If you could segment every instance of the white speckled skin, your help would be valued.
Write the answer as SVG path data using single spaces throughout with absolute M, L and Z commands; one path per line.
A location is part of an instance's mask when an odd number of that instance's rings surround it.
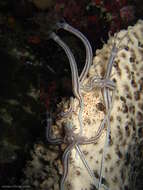
M 139 142 L 138 131 L 141 122 L 143 122 L 143 21 L 140 20 L 134 27 L 128 27 L 128 30 L 123 30 L 119 32 L 116 39 L 111 36 L 106 45 L 105 43 L 101 50 L 97 50 L 91 67 L 89 73 L 89 77 L 85 81 L 87 84 L 93 76 L 97 74 L 103 78 L 114 41 L 118 45 L 119 44 L 119 50 L 115 59 L 111 75 L 111 79 L 116 83 L 115 98 L 111 114 L 111 137 L 110 144 L 106 152 L 105 160 L 103 170 L 103 178 L 105 179 L 106 183 L 110 190 L 123 190 L 128 189 L 129 183 L 129 173 L 131 165 L 127 159 L 128 149 L 131 144 L 135 144 L 137 139 Z M 85 105 L 83 115 L 83 133 L 87 138 L 94 136 L 104 116 L 104 112 L 102 108 L 104 108 L 104 104 L 101 90 L 96 88 L 90 92 L 83 92 L 84 101 Z M 69 166 L 69 171 L 65 186 L 65 190 L 89 190 L 92 186 L 93 182 L 86 170 L 80 158 L 75 156 L 75 151 L 73 149 Z M 95 173 L 97 178 L 99 176 L 100 166 L 103 147 L 104 145 L 106 131 L 105 129 L 102 135 L 96 144 L 85 145 L 81 145 L 81 148 L 84 153 L 88 163 Z M 76 127 L 78 131 L 79 125 L 77 117 L 78 110 L 76 110 L 77 101 L 74 99 L 75 110 L 71 116 L 68 118 Z M 120 44 L 120 39 L 125 36 Z

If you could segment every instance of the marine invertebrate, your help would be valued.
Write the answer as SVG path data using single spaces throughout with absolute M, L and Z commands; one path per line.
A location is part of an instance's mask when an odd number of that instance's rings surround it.
M 109 188 L 110 189 L 114 189 L 127 188 L 129 183 L 128 173 L 131 166 L 128 162 L 128 167 L 123 169 L 124 161 L 128 152 L 128 148 L 131 142 L 137 143 L 134 140 L 135 137 L 139 138 L 136 132 L 138 129 L 138 124 L 139 120 L 142 121 L 141 117 L 137 117 L 138 112 L 142 113 L 142 109 L 140 109 L 138 105 L 138 100 L 141 104 L 142 97 L 142 89 L 140 85 L 142 78 L 141 72 L 142 68 L 142 47 L 139 45 L 143 43 L 142 38 L 143 21 L 139 21 L 134 27 L 129 27 L 128 30 L 124 30 L 109 39 L 108 44 L 104 45 L 103 49 L 96 52 L 96 56 L 92 65 L 89 71 L 89 76 L 86 80 L 87 88 L 88 92 L 85 93 L 83 97 L 86 102 L 85 108 L 83 114 L 83 121 L 84 125 L 83 132 L 86 136 L 90 137 L 94 133 L 98 127 L 99 122 L 94 119 L 99 116 L 99 112 L 95 113 L 95 109 L 96 105 L 99 101 L 97 97 L 95 97 L 94 93 L 100 93 L 100 88 L 94 88 L 98 87 L 99 83 L 94 83 L 94 79 L 95 73 L 99 78 L 95 77 L 95 82 L 100 80 L 100 85 L 105 87 L 107 85 L 101 80 L 108 74 L 106 74 L 109 62 L 112 63 L 112 69 L 110 75 L 110 81 L 108 81 L 108 85 L 110 84 L 115 84 L 116 88 L 114 92 L 114 99 L 112 109 L 109 116 L 106 121 L 107 125 L 107 130 L 109 125 L 108 122 L 110 122 L 110 135 L 108 139 L 109 143 L 108 149 L 106 149 L 105 159 L 102 170 L 103 171 L 100 175 L 100 166 L 102 155 L 105 140 L 106 140 L 105 136 L 107 136 L 106 129 L 102 130 L 102 134 L 98 140 L 98 144 L 94 145 L 88 145 L 85 149 L 83 146 L 82 150 L 89 153 L 85 156 L 87 160 L 90 164 L 91 168 L 95 170 L 98 177 L 101 175 Z M 68 182 L 73 181 L 71 183 L 72 189 L 90 189 L 91 182 L 87 177 L 86 172 L 83 176 L 86 176 L 86 183 L 83 184 L 79 181 L 82 181 L 83 175 L 79 176 L 77 177 L 76 172 L 72 169 L 78 166 L 77 170 L 81 173 L 84 173 L 84 169 L 75 159 L 74 162 L 69 170 Z M 110 48 L 114 46 L 115 36 L 116 38 L 116 44 L 120 45 L 119 51 L 115 52 L 115 56 L 111 55 L 114 61 L 109 61 L 111 54 Z M 105 114 L 107 111 L 106 107 L 110 106 L 109 100 L 107 105 L 105 104 Z M 138 91 L 139 96 L 136 100 L 135 92 Z M 75 114 L 69 120 L 75 119 Z M 74 124 L 78 123 L 74 120 Z M 102 121 L 103 116 L 100 120 Z M 95 154 L 93 151 L 94 148 Z M 86 119 L 88 116 L 88 120 Z M 100 94 L 96 95 L 99 96 Z M 109 136 L 109 130 L 108 133 Z
M 91 169 L 89 167 L 84 156 L 84 155 L 80 149 L 79 144 L 89 144 L 97 141 L 99 135 L 96 134 L 95 138 L 93 137 L 90 139 L 85 139 L 81 136 L 82 134 L 82 127 L 83 129 L 82 122 L 82 116 L 81 112 L 83 109 L 83 99 L 81 93 L 81 86 L 80 86 L 85 78 L 90 67 L 92 59 L 92 50 L 90 44 L 83 34 L 69 25 L 65 23 L 57 23 L 58 27 L 61 28 L 65 29 L 75 34 L 76 35 L 81 39 L 85 46 L 86 50 L 86 60 L 84 68 L 81 74 L 80 80 L 79 80 L 77 67 L 76 62 L 72 53 L 66 44 L 54 33 L 53 33 L 49 36 L 55 41 L 63 48 L 67 55 L 68 56 L 71 68 L 72 76 L 72 82 L 73 90 L 75 97 L 79 100 L 80 106 L 79 117 L 80 127 L 80 131 L 79 136 L 75 135 L 73 132 L 72 128 L 66 127 L 67 137 L 68 141 L 67 142 L 69 145 L 65 151 L 63 155 L 63 164 L 65 169 L 64 170 L 63 177 L 61 181 L 61 189 L 65 188 L 64 187 L 64 182 L 67 175 L 68 162 L 69 154 L 73 148 L 75 146 L 78 153 L 92 178 L 95 178 L 93 173 Z M 59 144 L 61 143 L 61 139 L 54 139 L 50 137 L 51 133 L 50 127 L 48 124 L 47 129 L 47 138 L 48 142 L 55 144 Z M 109 69 L 106 71 L 109 73 L 111 69 L 112 59 L 109 63 Z M 104 78 L 109 80 L 110 73 L 109 76 L 108 76 Z M 97 182 L 95 182 L 95 186 L 97 187 Z M 99 184 L 101 185 L 101 178 Z M 109 111 L 107 115 L 108 117 L 109 115 Z M 108 122 L 109 124 L 109 120 L 108 118 Z M 105 79 L 105 83 L 106 83 L 106 81 Z M 110 109 L 109 106 L 108 109 Z M 101 129 L 100 132 L 102 131 Z
M 138 73 L 137 67 L 134 63 L 130 65 L 131 69 L 135 68 L 134 77 L 131 75 L 131 71 L 129 71 L 129 67 L 130 59 L 134 55 L 133 50 L 137 52 L 142 50 L 138 46 L 134 45 L 134 40 L 137 45 L 139 40 L 141 44 L 142 35 L 141 34 L 141 26 L 139 23 L 135 28 L 129 28 L 126 32 L 125 30 L 116 35 L 109 40 L 108 45 L 105 44 L 102 51 L 97 51 L 97 55 L 94 61 L 95 63 L 92 64 L 89 71 L 89 77 L 85 79 L 84 83 L 84 87 L 81 86 L 82 91 L 85 104 L 83 112 L 83 132 L 87 138 L 91 140 L 90 138 L 94 133 L 96 137 L 100 134 L 100 138 L 98 138 L 98 144 L 94 145 L 94 143 L 86 146 L 87 148 L 81 147 L 83 152 L 85 151 L 89 153 L 85 156 L 87 160 L 92 166 L 92 168 L 96 168 L 96 173 L 99 178 L 101 183 L 103 177 L 105 182 L 105 174 L 107 174 L 105 183 L 110 189 L 114 189 L 114 183 L 118 184 L 117 189 L 124 185 L 117 179 L 120 178 L 116 171 L 112 172 L 115 169 L 111 167 L 112 161 L 120 171 L 121 170 L 122 162 L 120 161 L 125 155 L 127 151 L 128 145 L 130 143 L 131 135 L 124 148 L 118 145 L 122 142 L 125 141 L 126 135 L 123 139 L 124 129 L 120 128 L 123 127 L 127 121 L 129 122 L 131 118 L 133 122 L 133 117 L 129 117 L 129 113 L 126 113 L 127 117 L 126 120 L 123 112 L 122 99 L 128 101 L 129 104 L 133 106 L 132 98 L 131 98 L 126 90 L 127 97 L 124 98 L 123 91 L 123 87 L 127 88 L 125 84 L 127 83 L 132 88 L 133 81 L 136 81 L 132 79 L 135 77 L 135 72 Z M 69 184 L 71 180 L 72 189 L 80 189 L 85 188 L 89 189 L 90 184 L 89 186 L 88 182 L 83 184 L 79 181 L 81 180 L 80 176 L 76 177 L 76 172 L 72 169 L 78 167 L 77 169 L 80 173 L 84 173 L 84 169 L 74 157 L 73 151 L 71 152 L 71 156 L 73 159 L 72 168 L 68 168 L 69 170 L 68 178 Z M 105 115 L 100 118 L 101 125 L 94 119 L 95 115 L 95 108 L 97 99 L 94 95 L 95 91 L 99 95 L 101 88 L 101 92 L 102 91 L 105 109 Z M 73 113 L 67 120 L 71 122 L 77 127 L 76 115 Z M 116 135 L 119 133 L 120 142 L 118 143 Z M 110 151 L 115 153 L 114 157 L 111 158 L 111 155 Z M 114 102 L 112 97 L 111 90 L 113 91 L 114 97 Z M 123 97 L 119 102 L 118 96 Z M 97 154 L 97 151 L 104 153 Z M 95 161 L 94 157 L 97 159 L 97 164 Z M 127 180 L 123 183 L 127 185 Z M 91 150 L 96 149 L 95 153 Z M 121 62 L 119 67 L 119 60 L 122 61 Z M 114 144 L 111 147 L 111 142 Z M 99 114 L 97 111 L 96 113 L 98 116 Z M 99 162 L 101 162 L 101 169 Z M 101 189 L 99 182 L 99 189 Z M 113 106 L 110 106 L 112 102 Z M 129 84 L 128 79 L 131 83 Z M 109 144 L 107 149 L 107 144 Z M 91 183 L 88 178 L 89 183 Z M 134 33 L 136 37 L 135 39 Z M 116 90 L 114 90 L 116 86 Z
M 69 147 L 66 150 L 64 145 L 60 148 L 65 151 L 63 161 L 66 160 L 65 164 L 66 170 L 67 168 L 68 160 L 70 163 L 68 167 L 68 176 L 65 169 L 66 182 L 64 177 L 64 185 L 67 190 L 88 189 L 94 189 L 93 185 L 93 181 L 89 175 L 87 175 L 87 169 L 84 165 L 81 159 L 75 158 L 76 151 L 76 144 L 72 147 L 77 138 L 77 144 L 80 143 L 80 153 L 82 153 L 90 169 L 98 180 L 97 182 L 101 181 L 109 190 L 130 189 L 130 182 L 133 178 L 134 167 L 133 165 L 134 155 L 131 151 L 130 146 L 136 150 L 143 137 L 141 132 L 143 120 L 143 107 L 142 103 L 143 97 L 143 79 L 142 75 L 143 69 L 143 21 L 140 20 L 135 26 L 130 27 L 126 30 L 122 30 L 116 35 L 112 37 L 110 36 L 109 41 L 105 44 L 101 50 L 97 50 L 94 58 L 93 63 L 90 67 L 88 74 L 84 81 L 84 86 L 80 85 L 80 89 L 84 100 L 84 107 L 82 115 L 83 123 L 83 131 L 82 135 L 79 134 L 80 126 L 78 118 L 79 105 L 77 99 L 78 98 L 73 98 L 72 105 L 73 111 L 64 118 L 63 117 L 56 119 L 55 124 L 50 125 L 47 129 L 48 138 L 50 139 L 51 135 L 58 136 L 59 133 L 60 139 L 59 144 L 64 143 Z M 111 69 L 109 73 L 109 78 L 105 78 L 109 65 L 112 65 Z M 107 98 L 107 103 L 105 103 L 104 96 L 104 88 Z M 99 184 L 97 188 L 101 190 L 101 189 L 105 188 Z M 120 51 L 111 51 L 114 45 L 116 49 Z M 69 104 L 63 100 L 64 106 Z M 54 164 L 60 161 L 55 159 Z M 56 144 L 57 139 L 53 139 L 55 143 Z M 116 54 L 111 56 L 111 52 Z M 58 165 L 59 170 L 62 169 Z
M 50 38 L 51 38 L 55 41 L 63 48 L 65 52 L 68 57 L 70 64 L 72 76 L 72 87 L 74 96 L 79 100 L 80 107 L 79 116 L 80 130 L 80 134 L 82 134 L 82 116 L 83 104 L 83 100 L 80 89 L 80 84 L 79 80 L 77 67 L 76 62 L 72 53 L 67 45 L 53 32 L 52 34 L 51 32 Z M 73 108 L 69 109 L 70 110 Z M 70 112 L 69 110 L 68 113 Z
M 83 43 L 85 47 L 86 51 L 86 58 L 85 65 L 82 71 L 82 72 L 79 77 L 80 83 L 81 84 L 82 84 L 85 78 L 86 77 L 90 67 L 92 63 L 93 55 L 91 46 L 87 38 L 78 30 L 68 24 L 69 23 L 63 22 L 58 22 L 57 25 L 59 29 L 61 28 L 70 32 L 79 38 Z
M 112 69 L 114 62 L 115 59 L 119 50 L 121 50 L 122 49 L 118 47 L 119 46 L 121 42 L 127 34 L 126 32 L 125 36 L 122 37 L 119 42 L 118 46 L 116 45 L 115 40 L 114 42 L 109 59 L 103 79 L 97 80 L 96 82 L 97 77 L 92 78 L 92 83 L 95 82 L 102 88 L 103 93 L 103 97 L 106 110 L 107 118 L 107 131 L 105 143 L 103 151 L 101 165 L 100 174 L 100 178 L 99 182 L 98 189 L 100 189 L 102 177 L 102 173 L 103 165 L 104 161 L 105 151 L 107 147 L 109 142 L 110 128 L 110 114 L 113 103 L 113 95 L 114 95 L 113 93 L 111 98 L 110 91 L 112 90 L 114 94 L 115 86 L 114 82 L 110 80 L 111 76 Z M 115 37 L 116 40 L 117 36 L 117 34 Z M 94 78 L 96 79 L 94 79 L 93 81 L 93 78 Z
M 66 123 L 64 126 L 65 132 L 65 137 L 63 138 L 53 138 L 52 136 L 51 129 L 52 123 L 52 119 L 47 113 L 47 120 L 46 135 L 47 141 L 52 144 L 57 145 L 55 144 L 60 144 L 64 143 L 68 145 L 67 147 L 64 151 L 62 158 L 63 170 L 63 174 L 60 185 L 60 189 L 63 190 L 64 190 L 64 185 L 68 172 L 68 167 L 69 157 L 71 152 L 73 148 L 75 148 L 82 161 L 90 176 L 93 178 L 95 187 L 97 188 L 98 186 L 98 179 L 95 177 L 93 172 L 90 168 L 88 164 L 82 151 L 81 150 L 79 145 L 84 145 L 92 143 L 96 143 L 99 137 L 96 137 L 93 142 L 93 138 L 89 139 L 78 134 L 74 133 L 75 128 L 71 126 L 71 124 L 70 123 Z M 102 184 L 100 185 L 104 187 L 104 189 L 109 189 L 104 185 Z

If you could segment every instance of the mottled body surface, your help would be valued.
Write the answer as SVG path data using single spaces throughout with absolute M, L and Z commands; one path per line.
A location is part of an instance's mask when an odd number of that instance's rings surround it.
M 143 139 L 143 132 L 142 128 L 143 124 L 143 50 L 143 21 L 140 20 L 136 25 L 125 30 L 119 32 L 116 37 L 110 37 L 108 41 L 101 50 L 97 50 L 92 64 L 89 71 L 88 77 L 84 80 L 83 85 L 88 85 L 93 78 L 98 75 L 98 77 L 103 78 L 105 74 L 112 48 L 115 43 L 118 48 L 112 68 L 110 80 L 114 82 L 116 86 L 115 88 L 113 105 L 110 116 L 111 130 L 108 147 L 106 149 L 105 153 L 105 158 L 103 166 L 103 184 L 107 186 L 111 190 L 123 190 L 136 189 L 136 178 L 133 178 L 134 174 L 133 171 L 133 159 L 138 160 L 138 146 L 140 146 Z M 84 102 L 84 108 L 82 113 L 83 127 L 83 136 L 88 138 L 95 137 L 99 127 L 104 118 L 107 111 L 101 88 L 95 87 L 88 91 L 81 89 Z M 65 185 L 65 190 L 85 190 L 96 189 L 93 185 L 93 181 L 83 163 L 77 154 L 75 149 L 73 149 L 70 156 L 68 173 Z M 107 127 L 106 125 L 103 131 L 97 142 L 87 145 L 81 145 L 80 147 L 91 169 L 93 170 L 95 177 L 99 179 L 102 155 L 106 136 Z M 50 164 L 49 168 L 53 168 L 54 173 L 52 175 L 52 169 L 49 169 L 50 172 L 47 176 L 45 175 L 39 185 L 35 186 L 35 189 L 46 183 L 42 187 L 56 190 L 60 187 L 54 185 L 59 182 L 59 178 L 58 174 L 62 175 L 63 171 L 60 160 L 58 156 L 58 146 L 52 149 L 56 153 L 53 157 L 51 153 L 51 159 L 49 160 L 48 151 L 50 156 L 51 149 L 45 150 L 47 157 L 41 154 L 41 158 L 45 161 L 46 159 Z M 79 108 L 79 101 L 75 98 L 72 102 L 72 113 L 65 118 L 58 119 L 55 125 L 52 126 L 53 132 L 55 136 L 63 134 L 63 123 L 70 123 L 75 129 L 75 133 L 80 132 L 80 127 L 78 118 Z M 64 101 L 58 106 L 63 106 L 63 111 L 66 112 L 69 106 L 69 102 Z M 29 173 L 27 168 L 26 173 L 27 177 L 34 175 L 34 167 L 30 174 Z M 35 150 L 35 156 L 33 153 L 33 164 L 38 156 Z M 61 145 L 61 150 L 65 151 L 65 146 Z M 42 166 L 40 166 L 39 170 L 43 171 Z M 48 181 L 52 182 L 50 184 L 48 186 Z M 103 186 L 99 189 L 102 190 Z M 50 148 L 54 146 L 51 145 Z
M 115 93 L 115 97 L 110 119 L 111 125 L 111 130 L 109 146 L 106 151 L 105 159 L 103 169 L 103 176 L 105 184 L 112 190 L 126 189 L 129 188 L 131 171 L 132 166 L 128 157 L 130 153 L 129 147 L 134 145 L 135 147 L 141 141 L 143 136 L 139 137 L 139 131 L 143 124 L 143 109 L 142 105 L 143 99 L 143 47 L 140 45 L 143 44 L 143 22 L 141 21 L 133 27 L 130 27 L 126 30 L 119 32 L 116 39 L 110 38 L 107 44 L 105 44 L 101 50 L 97 50 L 94 60 L 89 72 L 89 76 L 84 83 L 88 83 L 96 74 L 100 77 L 104 76 L 114 40 L 117 46 L 119 45 L 119 50 L 115 58 L 110 79 L 115 82 L 116 86 Z M 94 88 L 90 93 L 83 92 L 83 95 L 85 104 L 83 114 L 83 135 L 89 138 L 96 135 L 96 132 L 99 126 L 104 117 L 104 103 L 100 88 Z M 71 157 L 71 162 L 69 169 L 67 184 L 71 184 L 68 189 L 90 189 L 93 183 L 85 168 L 79 158 L 75 158 L 75 153 L 73 150 Z M 84 145 L 81 148 L 84 153 L 88 163 L 95 173 L 98 178 L 99 176 L 101 159 L 104 145 L 106 130 L 106 128 L 96 144 Z M 78 129 L 78 124 L 76 120 L 76 114 L 71 115 L 71 121 Z

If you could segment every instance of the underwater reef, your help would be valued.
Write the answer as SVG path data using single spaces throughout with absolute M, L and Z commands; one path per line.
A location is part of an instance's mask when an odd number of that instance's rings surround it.
M 62 43 L 55 33 L 51 37 L 65 49 L 71 65 L 72 84 L 73 96 L 69 101 L 64 99 L 57 106 L 61 113 L 57 116 L 53 113 L 47 112 L 47 125 L 45 128 L 46 143 L 40 142 L 35 145 L 31 155 L 32 159 L 28 161 L 24 172 L 25 176 L 22 180 L 22 185 L 29 185 L 31 189 L 70 190 L 97 190 L 107 189 L 112 190 L 141 190 L 143 187 L 142 181 L 143 165 L 143 91 L 143 21 L 139 20 L 134 26 L 129 26 L 126 30 L 122 30 L 112 36 L 109 35 L 109 39 L 102 49 L 95 50 L 97 51 L 92 63 L 92 53 L 87 51 L 91 48 L 88 46 L 86 50 L 87 55 L 84 70 L 79 77 L 74 58 L 71 53 L 66 44 Z M 64 29 L 69 29 L 67 24 Z

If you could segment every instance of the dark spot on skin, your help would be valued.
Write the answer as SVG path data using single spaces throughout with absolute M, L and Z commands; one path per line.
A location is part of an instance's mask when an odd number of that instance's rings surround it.
M 109 185 L 106 179 L 105 179 L 103 176 L 102 181 L 101 183 L 107 186 L 109 186 Z
M 115 78 L 113 78 L 113 82 L 116 83 L 117 82 Z
M 119 141 L 121 141 L 123 137 L 123 134 L 121 130 L 120 131 L 119 129 L 118 134 Z
M 110 117 L 110 122 L 113 122 L 114 120 L 113 116 Z
M 101 74 L 101 76 L 104 76 L 105 74 L 105 69 L 106 68 L 102 67 Z
M 138 106 L 141 110 L 142 112 L 143 108 L 143 103 L 141 102 L 137 104 L 139 105 Z
M 97 165 L 98 164 L 98 160 L 96 160 Z
M 126 58 L 126 55 L 123 51 L 121 54 L 121 57 Z
M 134 131 L 136 131 L 136 124 L 134 118 L 131 118 L 131 124 Z
M 120 130 L 120 125 L 117 125 L 118 130 Z
M 66 183 L 67 189 L 72 189 L 72 187 L 71 183 L 67 183 L 67 185 Z
M 105 167 L 105 173 L 109 172 L 108 171 L 107 167 L 106 169 Z
M 103 149 L 100 149 L 99 154 L 102 154 L 103 153 Z
M 138 81 L 140 82 L 138 82 L 140 86 L 139 85 L 139 90 L 142 91 L 143 89 L 143 77 Z
M 134 57 L 130 57 L 129 61 L 132 63 L 133 62 L 135 62 L 135 58 Z
M 121 107 L 118 106 L 117 108 L 119 112 L 121 111 Z
M 126 144 L 126 140 L 125 140 L 122 142 L 122 146 L 125 146 Z
M 128 78 L 131 79 L 131 74 L 130 69 L 126 64 L 125 68 L 127 75 Z
M 119 96 L 115 96 L 115 99 L 118 100 L 119 100 Z
M 130 70 L 128 66 L 126 65 L 125 64 L 125 69 L 128 75 L 130 72 Z
M 143 48 L 143 44 L 139 41 L 138 43 L 138 47 L 139 47 Z
M 116 163 L 117 166 L 121 165 L 120 164 L 120 160 L 117 160 Z
M 95 185 L 91 184 L 90 183 L 90 187 L 89 190 L 95 190 L 96 190 L 96 189 Z M 88 190 L 87 188 L 83 189 L 83 188 L 79 190 Z
M 139 110 L 137 113 L 137 116 L 136 117 L 138 122 L 141 121 L 143 121 L 143 112 L 142 114 Z
M 117 72 L 118 75 L 121 76 L 121 70 L 119 66 L 119 61 L 114 61 L 114 67 L 116 68 Z
M 130 135 L 130 130 L 128 125 L 126 125 L 125 128 L 126 136 L 129 137 Z
M 90 157 L 91 161 L 93 158 L 91 155 Z
M 132 64 L 132 69 L 135 71 L 137 71 L 137 67 L 135 62 L 133 63 Z
M 119 116 L 117 116 L 116 120 L 117 118 L 117 121 L 121 122 L 121 117 Z
M 127 152 L 125 156 L 126 157 L 125 160 L 125 166 L 128 166 L 130 162 L 130 160 L 131 158 L 129 153 Z
M 139 37 L 137 33 L 135 32 L 133 32 L 134 36 L 138 41 L 139 39 Z
M 111 174 L 112 173 L 114 169 L 112 166 L 109 170 Z
M 125 103 L 126 103 L 126 101 L 125 97 L 121 96 L 120 99 L 122 101 Z
M 134 105 L 130 105 L 129 108 L 129 112 L 133 114 L 135 114 L 135 106 Z
M 119 61 L 114 61 L 114 67 L 117 69 L 119 66 Z
M 96 104 L 96 108 L 100 111 L 104 111 L 105 113 L 105 105 L 104 107 L 103 103 L 100 102 Z
M 124 104 L 123 103 L 122 108 L 123 113 L 127 113 L 128 112 L 128 108 L 126 104 Z
M 131 54 L 135 54 L 135 52 L 133 48 L 130 49 Z
M 134 94 L 134 99 L 137 100 L 135 101 L 140 100 L 140 91 L 135 91 Z
M 70 163 L 74 163 L 74 161 L 72 157 L 69 158 Z
M 128 85 L 124 85 L 125 92 L 126 90 L 128 93 L 129 90 L 129 86 Z
M 113 141 L 111 137 L 111 134 L 109 137 L 109 146 L 112 146 L 113 145 Z
M 117 73 L 121 78 L 121 76 L 122 72 L 121 74 L 121 70 L 122 69 L 118 68 Z
M 134 76 L 134 72 L 132 71 L 131 70 L 131 75 Z
M 116 153 L 121 160 L 123 157 L 123 156 L 120 150 L 119 149 Z
M 121 78 L 121 70 L 118 63 L 116 61 L 115 67 L 117 71 L 117 73 Z
M 129 47 L 127 46 L 124 48 L 127 52 L 129 49 Z
M 126 181 L 125 180 L 125 172 L 122 170 L 121 172 L 120 170 L 122 182 Z
M 88 152 L 84 150 L 84 152 L 83 150 L 84 155 L 88 155 Z
M 80 175 L 80 171 L 76 170 L 76 175 L 79 176 Z
M 95 170 L 94 173 L 95 177 L 98 178 L 99 178 L 99 176 L 97 170 Z
M 133 78 L 131 81 L 131 85 L 135 88 L 137 87 L 137 84 Z
M 105 158 L 107 161 L 110 160 L 111 160 L 111 155 L 109 154 L 107 154 Z
M 107 56 L 104 56 L 104 57 L 105 62 L 108 58 Z
M 126 98 L 131 100 L 132 98 L 132 97 L 129 93 L 128 95 L 127 93 Z
M 117 175 L 116 177 L 115 175 L 112 179 L 113 183 L 115 183 L 115 185 L 118 181 Z
M 91 124 L 91 120 L 90 119 L 86 119 L 87 124 L 90 125 Z

